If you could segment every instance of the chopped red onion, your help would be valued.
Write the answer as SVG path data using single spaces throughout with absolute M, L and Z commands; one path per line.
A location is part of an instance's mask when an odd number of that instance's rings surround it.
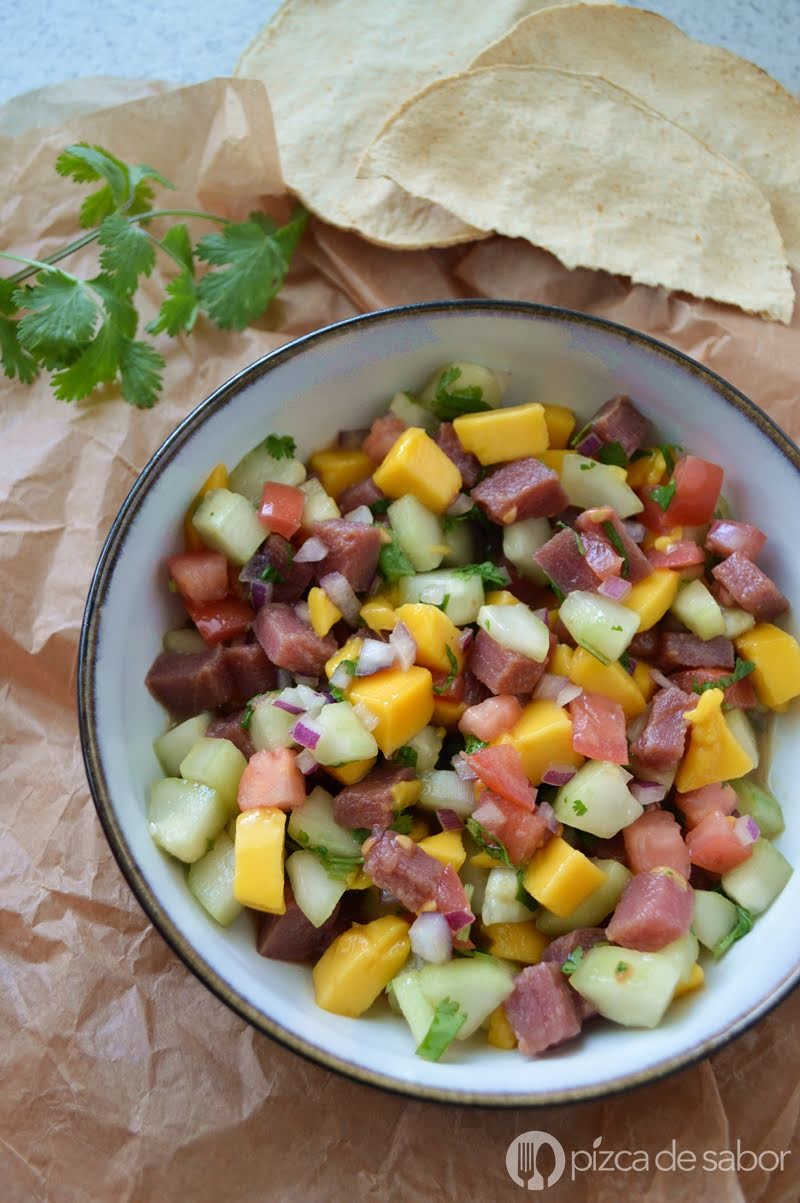
M 603 445 L 602 439 L 591 430 L 578 445 L 576 449 L 578 453 L 584 456 L 591 457 L 595 456 Z
M 416 642 L 408 628 L 403 622 L 397 622 L 389 637 L 389 642 L 394 651 L 398 665 L 404 672 L 410 669 L 414 663 L 417 653 L 417 647 Z
M 310 611 L 308 602 L 302 600 L 295 603 L 294 608 L 297 617 L 306 623 L 310 623 Z
M 540 679 L 532 695 L 534 699 L 540 700 L 555 701 L 565 687 L 569 685 L 568 678 L 560 675 L 552 674 L 545 672 Z
M 341 572 L 333 572 L 325 575 L 320 579 L 320 585 L 331 601 L 339 610 L 347 622 L 354 626 L 358 623 L 360 607 L 360 602 L 350 583 Z
M 302 545 L 295 554 L 294 559 L 296 563 L 315 563 L 325 559 L 329 551 L 328 547 L 321 538 L 314 536 L 310 536 Z
M 650 667 L 650 673 L 652 680 L 662 688 L 672 688 L 674 683 L 659 670 L 660 669 Z
M 365 705 L 358 701 L 353 707 L 354 712 L 366 730 L 371 731 L 375 729 L 379 722 L 378 716 Z
M 303 747 L 313 751 L 316 747 L 322 734 L 320 727 L 312 720 L 307 717 L 305 717 L 297 721 L 294 726 L 291 733 L 294 741 Z
M 273 584 L 269 582 L 256 581 L 251 583 L 250 590 L 251 603 L 256 611 L 260 609 L 271 600 L 273 592 Z
M 459 639 L 459 644 L 460 650 L 465 651 L 471 644 L 475 636 L 474 630 L 470 627 L 466 627 L 460 632 Z
M 342 430 L 337 434 L 337 446 L 344 449 L 351 450 L 355 450 L 360 449 L 365 439 L 369 433 L 369 429 L 364 429 Z
M 465 514 L 473 507 L 473 503 L 471 499 L 467 494 L 460 492 L 451 504 L 446 511 L 447 515 L 452 516 L 459 516 Z
M 616 577 L 612 576 L 602 581 L 598 588 L 598 593 L 617 601 L 623 600 L 630 592 L 632 588 L 631 582 L 621 577 Z
M 396 649 L 392 646 L 375 639 L 364 639 L 357 663 L 356 676 L 360 677 L 369 676 L 390 667 L 395 663 L 396 655 Z
M 742 815 L 735 820 L 734 825 L 734 833 L 741 844 L 746 847 L 750 846 L 758 840 L 760 836 L 760 829 L 755 819 L 749 815 Z
M 661 783 L 649 781 L 633 781 L 628 787 L 630 792 L 639 803 L 644 807 L 660 803 L 664 800 L 668 791 L 667 787 Z
M 336 689 L 343 690 L 347 688 L 350 684 L 352 679 L 352 675 L 348 668 L 341 662 L 336 668 L 331 676 L 329 684 Z
M 444 808 L 436 811 L 436 816 L 443 831 L 463 829 L 464 825 L 462 818 L 454 811 L 448 808 Z
M 316 771 L 319 766 L 312 753 L 309 749 L 304 748 L 297 754 L 296 764 L 301 773 L 306 776 Z
M 304 707 L 297 705 L 293 702 L 285 700 L 280 697 L 273 700 L 272 705 L 292 715 L 300 715 L 304 713 Z
M 451 928 L 447 918 L 439 912 L 432 911 L 420 913 L 409 928 L 409 935 L 412 951 L 424 960 L 433 964 L 443 964 L 450 960 L 452 953 L 452 945 Z
M 475 920 L 475 916 L 471 910 L 462 908 L 458 910 L 447 912 L 445 916 L 448 925 L 452 932 L 458 932 L 467 927 Z
M 561 830 L 561 824 L 558 819 L 552 806 L 547 801 L 540 801 L 537 806 L 537 811 L 546 822 L 548 830 L 554 834 L 559 834 Z
M 629 520 L 624 520 L 622 524 L 629 537 L 637 544 L 641 544 L 646 536 L 647 531 L 643 524 Z
M 573 766 L 562 764 L 551 764 L 546 770 L 542 777 L 542 783 L 548 785 L 560 787 L 566 785 L 575 776 L 577 769 Z
M 351 522 L 372 525 L 374 524 L 374 519 L 369 507 L 365 505 L 361 505 L 350 511 L 344 515 L 344 519 Z
M 562 688 L 555 700 L 556 705 L 562 707 L 567 705 L 578 697 L 583 692 L 582 688 L 572 683 L 569 683 Z
M 472 768 L 463 753 L 460 752 L 453 756 L 451 763 L 455 771 L 461 780 L 467 782 L 477 781 L 478 775 Z

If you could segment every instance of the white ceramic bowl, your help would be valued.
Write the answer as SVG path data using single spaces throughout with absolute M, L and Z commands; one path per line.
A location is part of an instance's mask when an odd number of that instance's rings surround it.
M 307 336 L 267 356 L 228 382 L 193 411 L 149 461 L 121 509 L 101 555 L 86 607 L 80 655 L 79 704 L 85 761 L 95 803 L 115 855 L 137 898 L 166 940 L 205 984 L 248 1021 L 294 1050 L 363 1081 L 429 1099 L 486 1105 L 548 1104 L 590 1098 L 656 1078 L 715 1050 L 767 1012 L 800 978 L 800 874 L 796 874 L 754 931 L 708 972 L 706 988 L 672 1007 L 664 1024 L 653 1031 L 633 1031 L 603 1023 L 591 1025 L 581 1039 L 535 1061 L 493 1049 L 476 1037 L 453 1048 L 439 1065 L 416 1058 L 405 1022 L 387 1011 L 354 1021 L 316 1008 L 308 969 L 262 958 L 256 953 L 252 922 L 247 914 L 225 931 L 212 922 L 188 893 L 182 868 L 158 851 L 148 833 L 145 811 L 148 786 L 160 773 L 150 745 L 164 727 L 164 713 L 144 689 L 143 676 L 176 616 L 158 566 L 181 545 L 180 518 L 198 483 L 220 459 L 231 465 L 271 430 L 291 434 L 305 456 L 344 428 L 366 427 L 396 390 L 416 387 L 443 362 L 465 358 L 512 374 L 507 400 L 564 403 L 586 417 L 616 392 L 628 393 L 664 436 L 725 466 L 727 494 L 739 515 L 770 533 L 763 565 L 795 604 L 800 603 L 800 569 L 794 524 L 800 503 L 800 451 L 763 413 L 719 377 L 668 347 L 621 326 L 567 311 L 510 302 L 464 301 L 414 306 L 357 317 Z M 771 755 L 770 780 L 777 796 L 791 804 L 800 772 L 797 714 L 780 717 Z M 800 825 L 788 805 L 789 827 L 778 844 L 791 862 L 800 864 Z

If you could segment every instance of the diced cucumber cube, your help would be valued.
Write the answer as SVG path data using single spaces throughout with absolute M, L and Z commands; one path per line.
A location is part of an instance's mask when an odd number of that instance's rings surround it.
M 724 891 L 734 901 L 754 915 L 762 914 L 781 892 L 792 876 L 793 868 L 780 851 L 766 839 L 762 838 L 754 843 L 751 858 L 721 876 L 721 884 Z
M 190 866 L 187 879 L 190 890 L 208 913 L 222 926 L 229 926 L 242 911 L 242 906 L 236 899 L 233 892 L 235 865 L 234 843 L 225 830 L 218 834 L 211 849 Z
M 744 711 L 740 709 L 731 709 L 726 713 L 725 718 L 729 729 L 737 741 L 745 750 L 753 764 L 754 769 L 758 766 L 760 757 L 759 744 L 752 726 Z
M 433 770 L 439 758 L 445 734 L 445 729 L 428 725 L 407 741 L 407 746 L 412 748 L 417 757 L 415 769 L 420 774 Z
M 679 971 L 678 986 L 688 983 L 699 954 L 698 938 L 693 932 L 689 931 L 659 951 L 659 956 L 672 958 Z
M 319 480 L 315 478 L 311 478 L 298 487 L 305 497 L 304 507 L 301 519 L 301 525 L 305 531 L 318 522 L 339 518 L 341 516 L 341 512 L 335 500 L 327 493 Z
M 153 783 L 150 793 L 148 820 L 150 834 L 158 845 L 181 861 L 192 864 L 208 851 L 210 841 L 214 840 L 225 825 L 230 813 L 228 808 L 215 790 L 206 785 L 175 778 L 164 778 Z
M 221 552 L 236 565 L 242 566 L 250 559 L 267 537 L 267 533 L 251 503 L 244 496 L 226 489 L 215 489 L 208 492 L 202 499 L 192 519 L 193 525 L 206 545 Z
M 443 542 L 447 549 L 442 562 L 446 565 L 462 565 L 474 563 L 475 557 L 475 542 L 473 533 L 470 523 L 466 522 L 449 523 L 445 522 L 443 529 Z
M 457 571 L 439 570 L 415 575 L 403 576 L 398 583 L 401 604 L 423 602 L 440 606 L 456 626 L 462 626 L 476 621 L 480 609 L 484 602 L 484 589 L 481 577 L 477 575 L 467 577 L 458 575 Z
M 560 475 L 562 485 L 571 505 L 584 509 L 606 506 L 611 506 L 622 519 L 627 518 L 643 511 L 643 504 L 627 483 L 625 470 L 616 466 L 604 464 L 577 454 L 565 454 Z
M 291 733 L 298 717 L 272 704 L 279 695 L 277 690 L 254 699 L 249 731 L 255 750 L 271 750 L 281 747 L 291 747 L 294 743 Z
M 236 811 L 239 784 L 248 762 L 241 752 L 230 740 L 203 736 L 195 743 L 180 765 L 180 774 L 186 780 L 204 784 L 215 790 L 232 814 Z
M 388 988 L 409 1026 L 416 1045 L 421 1045 L 434 1019 L 435 1008 L 427 999 L 422 988 L 419 971 L 410 970 L 402 973 L 393 979 Z
M 360 856 L 361 844 L 355 838 L 352 831 L 338 824 L 334 817 L 332 796 L 321 787 L 316 787 L 301 806 L 292 810 L 289 817 L 287 830 L 288 834 L 296 843 L 309 848 L 325 848 L 332 855 L 342 857 L 356 857 Z
M 631 875 L 630 871 L 618 861 L 611 859 L 590 858 L 592 862 L 606 874 L 606 880 L 581 903 L 571 915 L 564 917 L 557 916 L 545 908 L 540 909 L 536 916 L 536 925 L 546 935 L 554 938 L 582 928 L 599 926 L 608 915 L 614 910 Z
M 457 1039 L 463 1040 L 476 1031 L 481 1024 L 509 995 L 513 989 L 514 973 L 509 966 L 493 958 L 481 957 L 453 960 L 444 965 L 426 965 L 419 971 L 421 988 L 425 997 L 434 1008 L 446 999 L 453 1000 L 468 1017 L 458 1033 Z
M 387 511 L 391 526 L 402 549 L 417 571 L 422 572 L 437 568 L 442 562 L 444 545 L 442 528 L 438 517 L 424 506 L 415 496 L 408 494 L 391 503 Z
M 445 364 L 432 376 L 420 395 L 422 404 L 433 409 L 441 417 L 453 416 L 440 411 L 435 399 L 437 392 L 449 396 L 455 394 L 463 394 L 468 390 L 475 390 L 475 398 L 485 407 L 495 408 L 501 405 L 506 381 L 483 365 L 461 361 Z M 453 413 L 467 412 L 468 407 L 457 408 Z
M 742 609 L 722 607 L 724 627 L 724 635 L 728 638 L 733 640 L 755 627 L 755 617 Z
M 703 640 L 709 640 L 725 633 L 725 622 L 722 609 L 701 579 L 695 579 L 681 586 L 670 611 L 693 633 Z
M 654 1028 L 660 1023 L 670 1003 L 681 976 L 681 968 L 676 957 L 659 953 L 646 953 L 613 946 L 595 946 L 586 953 L 569 979 L 571 986 L 584 998 L 594 1005 L 601 1015 L 624 1026 Z
M 409 392 L 399 392 L 394 395 L 389 405 L 389 410 L 404 421 L 407 426 L 423 428 L 428 434 L 434 434 L 438 427 L 438 420 L 416 400 Z
M 434 769 L 421 774 L 421 790 L 417 805 L 429 810 L 450 809 L 462 817 L 468 817 L 476 807 L 473 783 L 461 780 L 455 771 Z
M 166 633 L 163 637 L 162 644 L 164 651 L 185 654 L 190 654 L 204 651 L 208 649 L 208 645 L 197 630 L 192 628 L 180 628 Z
M 319 764 L 337 766 L 368 759 L 377 755 L 378 749 L 376 741 L 360 720 L 350 703 L 345 701 L 324 706 L 315 720 L 322 732 L 313 754 Z
M 177 725 L 155 740 L 153 745 L 154 751 L 166 775 L 172 777 L 180 776 L 180 765 L 196 742 L 204 736 L 211 720 L 211 714 L 206 711 Z
M 747 779 L 740 779 L 731 783 L 739 799 L 738 810 L 743 814 L 751 815 L 758 825 L 761 835 L 770 840 L 775 840 L 784 830 L 784 816 L 780 805 L 770 793 L 755 783 Z
M 298 459 L 291 457 L 275 459 L 262 444 L 247 453 L 230 474 L 229 485 L 232 491 L 242 494 L 255 506 L 261 505 L 263 487 L 266 482 L 275 482 L 298 487 L 306 478 L 306 469 Z
M 493 639 L 504 648 L 525 656 L 539 663 L 543 663 L 549 654 L 550 642 L 549 627 L 525 605 L 521 603 L 517 605 L 482 605 L 477 616 L 477 624 Z
M 298 850 L 287 858 L 285 865 L 295 900 L 303 913 L 315 927 L 320 927 L 329 918 L 346 889 L 346 878 L 334 876 L 328 873 L 317 856 L 310 851 Z
M 504 867 L 490 869 L 485 887 L 481 909 L 481 918 L 484 925 L 499 923 L 515 923 L 530 920 L 534 912 L 517 898 L 519 884 L 516 870 Z
M 589 761 L 582 766 L 568 783 L 559 789 L 554 806 L 557 817 L 563 823 L 601 838 L 611 838 L 643 813 L 643 808 L 628 788 L 629 774 L 617 764 L 600 761 Z
M 528 518 L 508 525 L 503 530 L 503 554 L 514 566 L 520 575 L 543 585 L 547 583 L 544 572 L 533 560 L 534 555 L 552 536 L 551 524 L 544 518 Z
M 640 616 L 630 609 L 611 599 L 599 594 L 582 591 L 573 591 L 562 602 L 559 612 L 561 620 L 577 643 L 603 663 L 608 664 L 618 659 L 625 652 L 640 624 Z
M 692 927 L 700 943 L 711 952 L 719 942 L 732 932 L 737 923 L 737 907 L 727 898 L 719 892 L 695 889 L 695 911 Z

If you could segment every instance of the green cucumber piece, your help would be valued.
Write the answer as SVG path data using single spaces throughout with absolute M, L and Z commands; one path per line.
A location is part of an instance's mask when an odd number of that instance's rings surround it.
M 628 789 L 629 774 L 618 765 L 601 761 L 589 761 L 582 766 L 568 783 L 559 789 L 554 805 L 555 814 L 562 823 L 604 839 L 611 838 L 643 814 L 643 808 Z
M 444 728 L 428 725 L 407 741 L 407 745 L 416 753 L 415 771 L 420 774 L 433 770 L 439 758 L 445 734 Z
M 303 913 L 316 928 L 322 926 L 332 913 L 347 887 L 346 878 L 334 876 L 326 870 L 318 857 L 310 851 L 298 850 L 286 859 L 285 866 L 295 900 Z
M 443 543 L 447 549 L 444 555 L 443 563 L 448 566 L 456 566 L 474 563 L 475 559 L 475 541 L 472 527 L 470 523 L 466 521 L 449 524 L 444 524 L 443 535 Z
M 193 516 L 192 523 L 206 545 L 221 552 L 236 565 L 242 566 L 251 558 L 267 537 L 267 532 L 250 502 L 246 497 L 227 489 L 214 489 L 205 494 Z
M 206 785 L 175 778 L 163 778 L 151 785 L 148 813 L 148 823 L 151 836 L 158 845 L 179 860 L 190 864 L 198 860 L 208 851 L 210 842 L 214 840 L 225 825 L 231 812 L 215 790 Z
M 681 586 L 670 611 L 693 633 L 703 640 L 708 640 L 725 634 L 725 621 L 721 608 L 704 583 L 699 578 Z
M 724 635 L 731 640 L 735 639 L 755 627 L 755 617 L 742 609 L 722 607 L 722 611 L 724 626 Z
M 722 888 L 731 899 L 754 915 L 763 913 L 781 892 L 792 876 L 793 868 L 780 851 L 768 839 L 760 838 L 753 846 L 753 852 L 749 859 L 723 875 L 721 879 Z
M 193 746 L 180 764 L 180 775 L 186 780 L 204 784 L 215 790 L 231 813 L 236 813 L 239 783 L 247 765 L 247 760 L 238 748 L 228 739 L 203 736 Z
M 436 432 L 439 424 L 437 419 L 408 392 L 397 392 L 393 397 L 389 405 L 389 410 L 404 421 L 407 426 L 421 428 L 432 435 Z
M 560 476 L 562 485 L 571 505 L 584 509 L 607 506 L 611 506 L 621 519 L 627 518 L 641 512 L 644 505 L 626 482 L 624 470 L 583 456 L 576 453 L 564 455 Z
M 235 856 L 234 843 L 224 829 L 217 836 L 211 849 L 190 866 L 187 878 L 189 889 L 211 917 L 222 926 L 229 926 L 244 909 L 234 896 L 233 887 L 235 868 Z
M 387 988 L 409 1026 L 416 1045 L 420 1045 L 427 1034 L 434 1019 L 435 1009 L 425 996 L 421 984 L 419 971 L 411 970 L 402 973 L 393 979 Z
M 361 844 L 354 836 L 353 832 L 337 823 L 334 817 L 332 796 L 321 787 L 316 787 L 301 806 L 291 810 L 286 833 L 297 843 L 310 849 L 323 848 L 332 856 L 358 859 L 361 855 Z
M 739 800 L 738 809 L 740 813 L 752 816 L 758 825 L 761 835 L 770 840 L 775 840 L 785 829 L 783 813 L 780 804 L 770 793 L 754 782 L 744 778 L 731 782 Z
M 477 618 L 478 626 L 500 645 L 509 650 L 525 656 L 539 663 L 544 662 L 549 654 L 550 644 L 550 628 L 525 605 L 521 603 L 516 605 L 481 605 Z
M 196 742 L 203 737 L 211 721 L 211 713 L 203 712 L 175 726 L 154 741 L 153 748 L 166 776 L 175 777 L 180 776 L 180 765 Z
M 297 487 L 306 480 L 306 469 L 298 459 L 291 457 L 274 459 L 262 444 L 245 455 L 231 473 L 229 479 L 229 486 L 232 491 L 242 494 L 254 506 L 260 506 L 264 483 L 275 482 Z
M 601 1015 L 623 1026 L 653 1028 L 660 1023 L 670 1003 L 681 976 L 681 966 L 677 957 L 660 953 L 646 953 L 613 946 L 595 946 L 585 954 L 569 978 L 570 985 L 584 998 L 595 1006 Z
M 279 691 L 274 691 L 260 696 L 252 702 L 253 709 L 249 727 L 249 734 L 256 750 L 271 750 L 282 747 L 292 747 L 294 743 L 291 732 L 299 716 L 290 713 L 272 704 L 279 695 Z
M 301 525 L 304 530 L 309 529 L 315 523 L 341 517 L 341 512 L 335 500 L 327 493 L 319 480 L 314 477 L 302 483 L 299 487 L 305 498 L 303 513 L 301 519 Z
M 606 665 L 619 659 L 627 649 L 640 624 L 640 616 L 630 609 L 611 599 L 599 594 L 576 590 L 570 593 L 561 604 L 559 614 L 561 620 L 577 643 Z
M 437 568 L 441 564 L 444 554 L 443 531 L 438 517 L 424 506 L 415 496 L 408 494 L 393 502 L 388 508 L 388 518 L 401 548 L 418 572 L 428 571 Z
M 433 1008 L 446 999 L 456 1002 L 467 1018 L 456 1039 L 463 1040 L 476 1031 L 481 1024 L 513 991 L 514 973 L 510 967 L 494 958 L 482 956 L 454 960 L 444 965 L 425 965 L 419 972 L 422 992 Z
M 470 408 L 466 405 L 462 410 L 456 406 L 452 414 L 441 412 L 441 406 L 436 399 L 437 391 L 454 398 L 468 390 L 477 390 L 476 399 L 479 408 L 497 408 L 501 404 L 504 391 L 504 380 L 483 365 L 462 361 L 457 361 L 443 366 L 430 379 L 420 395 L 420 402 L 439 416 L 450 418 L 461 412 L 469 412 Z M 443 377 L 448 378 L 453 377 L 450 383 L 443 383 Z
M 509 525 L 503 528 L 503 554 L 514 566 L 520 575 L 542 585 L 546 584 L 546 575 L 533 559 L 534 554 L 552 537 L 552 530 L 546 518 L 527 518 Z
M 325 705 L 313 721 L 323 731 L 312 753 L 319 764 L 337 766 L 376 757 L 378 751 L 377 744 L 372 734 L 365 727 L 348 701 Z
M 517 871 L 511 868 L 499 867 L 490 870 L 485 885 L 481 907 L 481 919 L 483 924 L 488 925 L 499 923 L 514 923 L 528 921 L 533 917 L 531 909 L 518 900 L 519 884 Z
M 463 626 L 476 621 L 481 607 L 484 603 L 484 588 L 480 575 L 460 576 L 457 570 L 439 570 L 402 577 L 398 583 L 401 604 L 422 602 L 440 606 L 456 626 Z
M 567 917 L 559 917 L 543 907 L 536 915 L 536 926 L 546 935 L 554 938 L 582 928 L 599 926 L 608 915 L 614 910 L 631 875 L 630 871 L 618 861 L 611 859 L 590 858 L 592 862 L 606 874 L 606 880 Z
M 730 709 L 725 715 L 727 725 L 734 737 L 747 753 L 753 764 L 753 769 L 758 766 L 760 758 L 760 751 L 758 741 L 752 726 L 744 711 L 740 709 Z
M 692 927 L 700 943 L 711 952 L 719 942 L 731 933 L 737 924 L 737 914 L 736 905 L 718 891 L 695 890 L 695 911 Z
M 455 771 L 435 769 L 421 773 L 421 790 L 417 805 L 428 810 L 451 809 L 462 818 L 470 816 L 476 805 L 472 783 L 461 780 Z

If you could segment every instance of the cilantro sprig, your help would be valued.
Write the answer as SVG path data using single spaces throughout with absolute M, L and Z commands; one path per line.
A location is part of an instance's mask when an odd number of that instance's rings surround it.
M 433 694 L 440 695 L 448 693 L 452 688 L 459 672 L 459 665 L 456 657 L 449 644 L 445 644 L 445 650 L 449 666 L 449 671 L 447 676 L 443 683 L 438 685 L 433 686 Z
M 666 513 L 674 497 L 676 490 L 676 483 L 673 478 L 666 484 L 651 489 L 650 497 L 659 507 L 665 513 Z
M 737 905 L 736 910 L 737 921 L 733 929 L 716 943 L 712 950 L 712 954 L 715 959 L 721 958 L 733 944 L 751 931 L 753 926 L 753 914 L 747 909 Z
M 456 1037 L 467 1019 L 467 1013 L 461 1010 L 457 1001 L 445 998 L 436 1005 L 433 1019 L 425 1036 L 416 1050 L 418 1056 L 428 1060 L 438 1061 Z
M 323 867 L 330 876 L 337 878 L 347 878 L 363 864 L 364 858 L 359 854 L 355 842 L 353 855 L 348 855 L 329 850 L 325 845 L 312 845 L 308 834 L 303 831 L 298 831 L 295 838 L 297 843 L 304 849 L 311 852 L 318 857 Z
M 485 561 L 479 564 L 467 564 L 456 567 L 452 571 L 453 575 L 463 579 L 470 579 L 478 575 L 482 580 L 485 587 L 494 588 L 501 588 L 509 584 L 510 578 L 505 569 L 494 564 L 489 561 Z
M 461 369 L 456 366 L 452 366 L 441 373 L 436 383 L 434 398 L 430 405 L 430 409 L 439 420 L 450 420 L 463 414 L 485 411 L 491 408 L 489 404 L 483 400 L 483 390 L 478 386 L 463 386 L 459 389 L 450 386 L 456 385 L 462 374 Z
M 753 672 L 756 666 L 754 662 L 737 658 L 735 664 L 734 671 L 729 675 L 700 684 L 695 677 L 692 688 L 694 693 L 701 695 L 711 689 L 717 689 L 726 690 Z
M 468 817 L 465 821 L 465 826 L 478 846 L 491 857 L 500 861 L 509 868 L 514 868 L 505 846 L 499 838 L 485 828 L 474 818 Z
M 136 337 L 140 320 L 134 300 L 142 279 L 151 276 L 159 254 L 172 260 L 177 270 L 168 283 L 157 315 L 144 329 L 149 336 L 191 334 L 201 311 L 222 329 L 242 330 L 261 315 L 280 290 L 309 215 L 300 205 L 282 228 L 265 214 L 253 213 L 246 222 L 234 222 L 210 212 L 179 208 L 154 209 L 154 187 L 175 188 L 156 168 L 143 164 L 128 164 L 102 147 L 79 143 L 65 149 L 54 164 L 58 174 L 78 184 L 99 184 L 82 202 L 78 221 L 85 232 L 43 260 L 0 250 L 0 258 L 24 265 L 15 275 L 0 280 L 0 365 L 7 377 L 31 384 L 42 371 L 49 372 L 55 397 L 68 402 L 82 400 L 102 386 L 116 386 L 126 401 L 139 408 L 152 408 L 162 388 L 165 360 L 151 340 Z M 94 241 L 99 245 L 98 270 L 92 276 L 83 277 L 55 265 Z M 194 245 L 184 220 L 157 235 L 151 224 L 165 218 L 198 219 L 219 225 L 220 231 L 204 236 Z M 201 273 L 197 260 L 208 266 Z

